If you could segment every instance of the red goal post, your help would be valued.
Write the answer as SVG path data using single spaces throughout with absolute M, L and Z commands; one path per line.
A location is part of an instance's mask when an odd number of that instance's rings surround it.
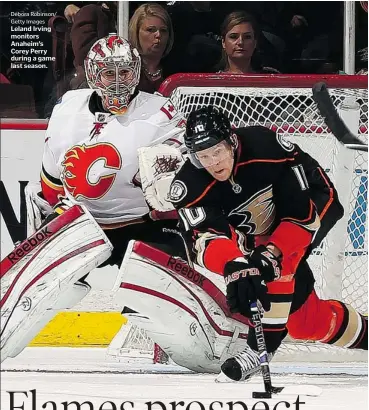
M 233 89 L 252 89 L 256 88 L 263 89 L 304 89 L 311 90 L 314 84 L 322 81 L 326 83 L 328 89 L 333 89 L 352 90 L 353 93 L 362 93 L 367 95 L 368 83 L 367 76 L 361 75 L 268 75 L 251 74 L 247 75 L 216 73 L 218 74 L 207 74 L 176 74 L 169 77 L 162 83 L 158 91 L 165 97 L 170 97 L 177 93 L 179 89 L 191 89 L 195 88 L 203 90 L 207 88 L 209 92 L 216 92 L 216 89 L 229 89 L 231 93 Z M 307 127 L 301 124 L 299 130 L 302 132 L 316 132 L 316 126 Z M 360 124 L 360 133 L 367 134 L 367 114 L 366 116 L 366 124 Z M 297 131 L 289 124 L 282 125 L 284 131 L 288 131 L 292 132 Z M 318 132 L 323 130 L 318 128 Z
M 338 75 L 334 74 L 320 75 L 272 74 L 241 74 L 219 73 L 179 73 L 171 76 L 164 80 L 158 91 L 164 96 L 169 97 L 174 90 L 180 87 L 259 87 L 263 88 L 267 87 L 272 88 L 312 88 L 313 85 L 321 81 L 325 82 L 328 88 L 344 88 L 363 89 L 368 88 L 368 80 L 366 75 Z

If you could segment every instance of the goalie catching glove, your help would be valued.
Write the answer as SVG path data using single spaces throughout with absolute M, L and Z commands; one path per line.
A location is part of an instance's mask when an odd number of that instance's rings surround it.
M 152 147 L 145 147 L 138 149 L 139 161 L 139 169 L 142 188 L 145 198 L 149 205 L 155 210 L 163 212 L 175 210 L 172 204 L 168 199 L 169 190 L 172 181 L 176 173 L 184 162 L 180 151 L 178 148 L 164 144 L 159 144 Z
M 251 318 L 250 303 L 258 300 L 265 311 L 269 311 L 271 307 L 267 289 L 266 283 L 279 279 L 281 272 L 281 267 L 280 258 L 278 258 L 272 253 L 265 246 L 261 245 L 256 248 L 248 257 L 239 257 L 231 261 L 226 263 L 224 271 L 225 281 L 227 288 L 227 303 L 232 313 L 240 313 Z

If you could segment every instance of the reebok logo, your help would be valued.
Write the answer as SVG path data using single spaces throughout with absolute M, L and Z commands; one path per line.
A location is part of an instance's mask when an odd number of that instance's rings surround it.
M 180 260 L 173 257 L 170 257 L 168 260 L 167 265 L 170 269 L 182 275 L 195 284 L 201 287 L 203 286 L 203 282 L 205 278 L 205 277 L 191 268 L 185 263 L 181 262 Z
M 53 234 L 46 228 L 48 227 L 44 227 L 34 235 L 20 244 L 15 250 L 8 255 L 9 261 L 13 264 L 20 260 L 24 256 L 41 243 L 48 237 Z

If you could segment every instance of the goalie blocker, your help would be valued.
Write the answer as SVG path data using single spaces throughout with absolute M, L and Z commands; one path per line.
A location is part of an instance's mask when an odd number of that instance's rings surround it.
M 9 357 L 14 357 L 21 352 L 38 333 L 55 315 L 58 311 L 72 307 L 89 293 L 90 287 L 82 278 L 110 257 L 112 247 L 107 237 L 89 213 L 85 207 L 75 205 L 40 228 L 35 233 L 20 244 L 6 257 L 0 263 L 1 283 L 1 361 Z

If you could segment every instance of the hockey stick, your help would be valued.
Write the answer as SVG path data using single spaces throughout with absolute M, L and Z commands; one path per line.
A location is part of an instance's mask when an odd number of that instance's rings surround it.
M 252 395 L 253 398 L 271 398 L 273 393 L 279 393 L 285 388 L 281 387 L 273 387 L 272 385 L 268 357 L 262 323 L 261 321 L 260 314 L 257 304 L 257 302 L 253 302 L 250 304 L 250 308 L 252 315 L 252 320 L 255 327 L 255 335 L 257 343 L 262 375 L 265 389 L 265 392 L 253 392 Z
M 250 309 L 252 314 L 252 318 L 255 328 L 255 335 L 257 343 L 262 375 L 265 389 L 265 392 L 252 392 L 252 398 L 272 398 L 272 394 L 276 394 L 280 393 L 284 394 L 303 395 L 317 397 L 321 395 L 322 391 L 320 387 L 312 385 L 299 385 L 280 387 L 276 387 L 272 386 L 270 369 L 264 334 L 259 309 L 256 302 L 252 302 L 250 305 Z
M 324 119 L 326 124 L 339 142 L 349 149 L 353 149 L 361 151 L 368 152 L 368 145 L 364 143 L 351 132 L 339 115 L 331 99 L 327 88 L 325 82 L 319 82 L 313 86 L 312 91 L 314 100 L 320 113 Z

